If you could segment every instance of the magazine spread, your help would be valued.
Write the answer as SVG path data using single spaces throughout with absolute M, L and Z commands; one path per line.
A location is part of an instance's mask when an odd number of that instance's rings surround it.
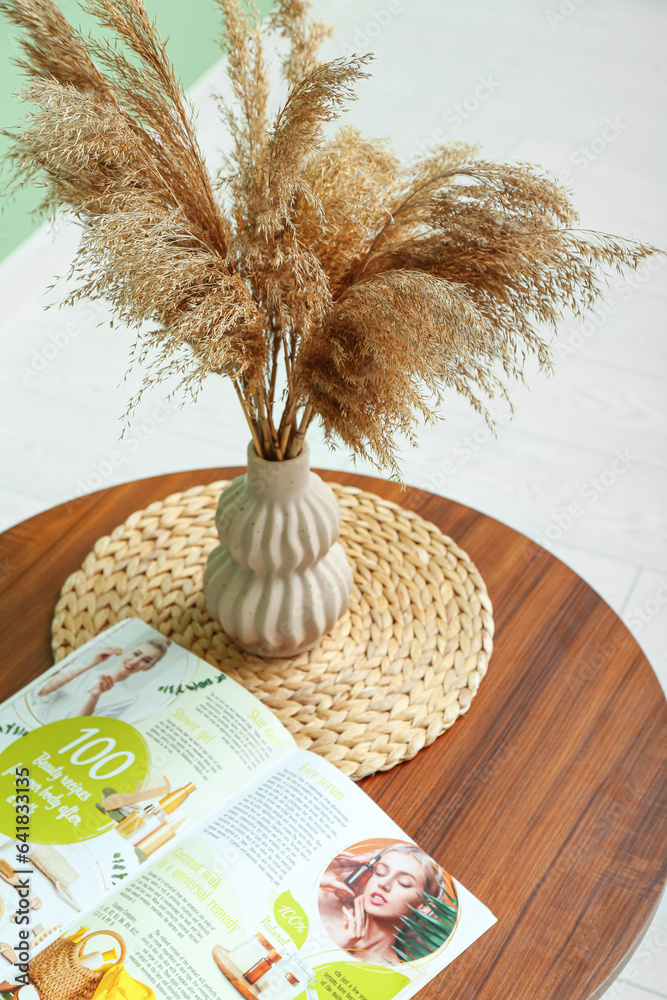
M 41 676 L 0 709 L 0 996 L 31 1000 L 207 1000 L 249 998 L 273 1000 L 407 1000 L 496 922 L 490 911 L 411 840 L 361 789 L 323 758 L 299 749 L 280 721 L 243 687 L 137 619 L 127 619 L 105 631 Z

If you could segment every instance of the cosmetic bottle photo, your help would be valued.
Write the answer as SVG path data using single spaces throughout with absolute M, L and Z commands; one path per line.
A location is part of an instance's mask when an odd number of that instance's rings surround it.
M 264 959 L 271 948 L 270 942 L 258 932 L 254 936 L 238 945 L 229 952 L 229 958 L 243 975 Z
M 107 951 L 101 952 L 92 952 L 81 957 L 79 963 L 86 968 L 92 970 L 96 970 L 109 963 L 115 962 L 117 958 L 115 947 Z
M 186 821 L 186 816 L 180 819 L 163 823 L 137 843 L 134 849 L 140 861 L 143 861 L 167 842 L 174 837 L 179 827 Z
M 365 886 L 374 872 L 376 866 L 380 860 L 382 854 L 378 853 L 372 857 L 370 861 L 362 864 L 349 875 L 344 881 L 347 886 L 357 895 Z
M 292 954 L 281 959 L 257 984 L 261 994 L 262 1000 L 293 1000 L 302 994 L 304 990 L 315 978 L 314 970 L 307 965 L 298 955 Z
M 281 956 L 272 947 L 265 956 L 245 973 L 244 977 L 249 984 L 253 985 L 259 981 L 273 966 L 281 960 Z
M 145 817 L 144 813 L 138 811 L 134 811 L 117 823 L 116 832 L 125 839 L 128 839 L 144 825 L 145 821 Z
M 165 813 L 170 814 L 176 810 L 196 789 L 195 783 L 189 782 L 184 786 L 171 792 L 159 799 L 157 808 L 162 809 Z
M 115 811 L 108 815 L 115 816 L 120 814 L 120 819 L 115 828 L 117 833 L 135 846 L 169 819 L 169 815 L 175 811 L 197 787 L 190 781 L 188 784 L 165 795 L 155 804 L 131 810 Z

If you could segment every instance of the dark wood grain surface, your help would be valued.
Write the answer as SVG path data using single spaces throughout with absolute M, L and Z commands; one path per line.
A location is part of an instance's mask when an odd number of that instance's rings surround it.
M 323 478 L 366 488 L 415 510 L 453 537 L 471 556 L 485 578 L 494 606 L 497 633 L 489 671 L 468 714 L 415 759 L 362 782 L 362 787 L 415 839 L 496 913 L 499 923 L 419 994 L 420 999 L 452 997 L 462 1000 L 588 1000 L 601 996 L 631 955 L 657 906 L 667 873 L 667 705 L 653 671 L 632 636 L 605 602 L 572 571 L 531 541 L 489 517 L 429 493 L 351 474 L 319 471 Z M 5 699 L 51 664 L 50 621 L 61 584 L 81 563 L 94 541 L 148 503 L 194 485 L 240 474 L 244 469 L 213 469 L 162 476 L 108 489 L 38 515 L 0 535 L 0 697 Z

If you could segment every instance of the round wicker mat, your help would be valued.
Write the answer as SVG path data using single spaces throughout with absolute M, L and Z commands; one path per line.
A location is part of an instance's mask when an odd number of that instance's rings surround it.
M 122 618 L 134 615 L 221 669 L 255 693 L 281 720 L 302 747 L 321 754 L 355 780 L 413 757 L 466 712 L 487 669 L 494 629 L 491 604 L 483 580 L 465 552 L 429 522 L 391 502 L 357 488 L 331 483 L 342 511 L 340 540 L 354 569 L 354 585 L 348 610 L 316 648 L 289 659 L 262 659 L 240 650 L 208 616 L 202 591 L 202 577 L 207 556 L 217 542 L 213 518 L 220 493 L 227 480 L 172 495 L 137 512 L 96 543 L 81 567 L 64 583 L 52 623 L 52 643 L 56 661 Z

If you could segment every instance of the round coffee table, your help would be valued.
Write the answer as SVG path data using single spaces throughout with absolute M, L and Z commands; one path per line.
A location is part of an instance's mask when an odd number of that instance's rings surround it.
M 603 995 L 636 948 L 658 904 L 667 873 L 667 704 L 651 667 L 627 629 L 602 599 L 570 569 L 530 540 L 485 515 L 429 493 L 362 476 L 318 470 L 322 478 L 356 486 L 408 507 L 437 525 L 469 553 L 485 579 L 494 606 L 495 646 L 488 673 L 468 714 L 414 759 L 363 781 L 362 786 L 417 842 L 493 910 L 499 922 L 418 995 L 425 1000 L 451 995 L 460 1000 L 562 1000 L 592 1000 Z M 82 562 L 95 540 L 153 501 L 195 485 L 235 477 L 243 468 L 183 472 L 113 487 L 47 511 L 0 535 L 0 698 L 5 699 L 52 664 L 49 626 L 62 583 Z

